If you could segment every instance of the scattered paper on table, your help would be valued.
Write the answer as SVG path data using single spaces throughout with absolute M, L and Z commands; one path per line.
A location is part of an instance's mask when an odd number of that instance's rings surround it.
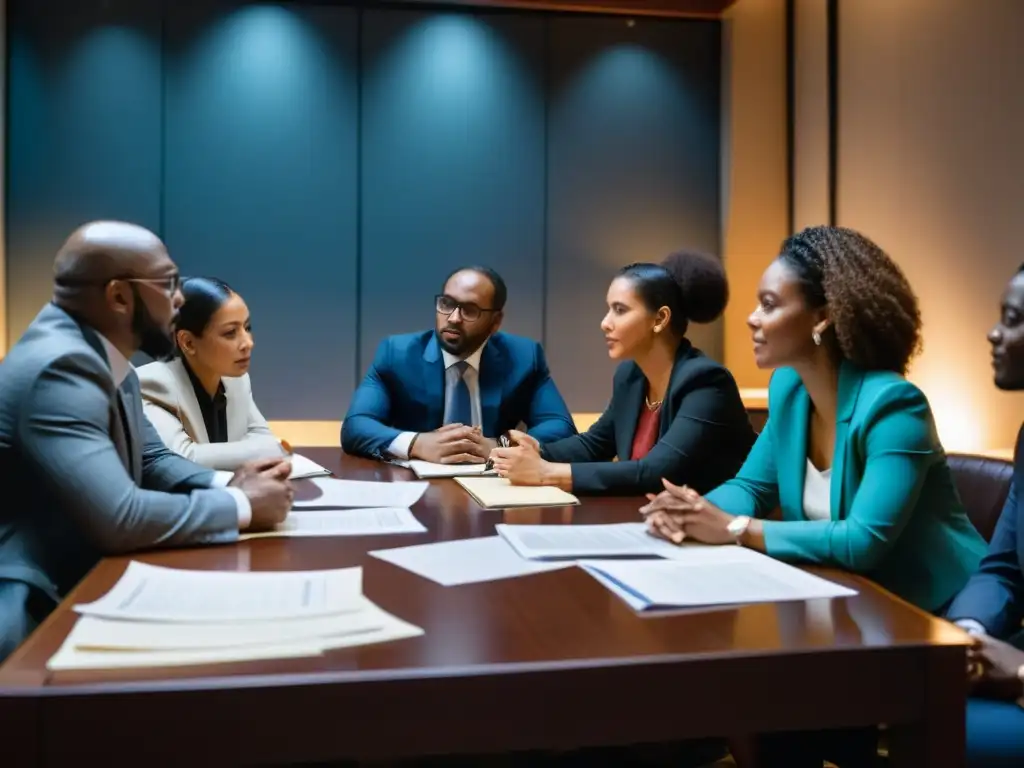
M 275 530 L 240 534 L 239 540 L 272 537 L 331 536 L 354 536 L 423 533 L 428 529 L 406 508 L 369 508 L 359 509 L 308 511 L 292 511 Z
M 530 559 L 628 557 L 674 557 L 681 547 L 649 534 L 644 523 L 622 523 L 616 524 L 582 525 L 515 525 L 499 524 L 495 526 L 498 533 L 522 557 Z
M 292 465 L 292 469 L 289 479 L 303 479 L 321 476 L 328 476 L 332 473 L 325 468 L 308 458 L 299 454 L 293 454 L 289 457 Z
M 77 613 L 115 619 L 181 622 L 213 622 L 285 619 L 327 615 L 357 609 L 362 595 L 362 569 L 357 567 L 331 570 L 288 572 L 253 572 L 195 571 L 161 567 L 132 561 L 121 578 L 107 594 L 92 603 L 75 605 L 74 609 Z
M 322 645 L 315 642 L 301 642 L 287 644 L 192 650 L 160 651 L 79 651 L 74 646 L 74 628 L 64 643 L 48 661 L 46 666 L 50 671 L 150 667 L 179 666 L 238 662 L 272 659 L 295 658 L 322 655 Z
M 521 486 L 513 485 L 505 478 L 488 476 L 484 477 L 455 477 L 456 482 L 466 490 L 480 506 L 489 509 L 501 509 L 521 507 L 565 506 L 580 504 L 577 497 L 556 487 L 548 486 Z
M 568 562 L 541 562 L 528 560 L 521 557 L 499 536 L 486 537 L 435 543 L 372 551 L 370 555 L 395 565 L 444 586 L 451 586 L 510 578 L 573 566 Z
M 851 596 L 857 592 L 766 556 L 751 557 L 735 557 L 728 551 L 721 561 L 689 562 L 677 560 L 631 561 L 627 560 L 581 560 L 578 565 L 637 611 L 734 604 L 794 601 Z
M 408 508 L 418 502 L 429 486 L 427 481 L 396 482 L 355 481 L 330 478 L 313 478 L 309 482 L 320 491 L 318 497 L 293 501 L 293 509 L 316 508 L 367 508 L 371 507 Z

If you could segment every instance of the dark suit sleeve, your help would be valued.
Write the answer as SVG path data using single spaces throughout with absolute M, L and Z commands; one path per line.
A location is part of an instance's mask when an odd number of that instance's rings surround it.
M 557 463 L 594 462 L 611 461 L 616 456 L 614 418 L 611 405 L 586 432 L 540 446 L 543 459 Z
M 662 477 L 678 484 L 686 483 L 701 490 L 710 468 L 721 461 L 723 452 L 734 451 L 738 465 L 750 444 L 742 441 L 733 416 L 735 392 L 735 385 L 727 372 L 718 368 L 705 371 L 693 381 L 681 402 L 669 428 L 644 458 L 636 461 L 572 463 L 573 492 L 588 494 L 638 494 L 663 491 Z
M 342 424 L 341 441 L 343 450 L 349 454 L 380 457 L 402 431 L 387 425 L 392 409 L 391 396 L 383 376 L 390 370 L 390 340 L 385 340 L 380 343 L 370 368 L 354 394 L 351 404 Z
M 524 422 L 530 435 L 542 443 L 547 443 L 578 434 L 576 428 L 568 409 L 551 376 L 543 350 L 538 343 L 535 347 L 536 386 Z
M 1004 639 L 1019 630 L 1024 613 L 1024 576 L 1021 572 L 1018 545 L 1019 510 L 1017 503 L 1016 482 L 1014 480 L 992 537 L 988 551 L 979 568 L 953 602 L 947 613 L 950 620 L 973 619 L 982 624 L 990 634 Z
M 167 493 L 139 488 L 124 466 L 109 433 L 111 393 L 109 388 L 109 372 L 99 370 L 96 363 L 82 353 L 58 359 L 40 373 L 21 408 L 18 435 L 25 459 L 35 467 L 78 528 L 102 554 L 116 554 L 150 547 L 237 541 L 237 506 L 231 494 L 221 489 L 203 489 L 189 493 Z M 180 482 L 198 481 L 202 473 L 189 471 L 179 477 Z M 152 437 L 147 430 L 147 444 Z

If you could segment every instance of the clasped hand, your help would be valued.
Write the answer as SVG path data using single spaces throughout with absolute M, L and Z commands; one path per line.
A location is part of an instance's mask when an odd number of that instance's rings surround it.
M 975 643 L 968 651 L 968 675 L 970 682 L 972 695 L 981 697 L 1021 702 L 1024 692 L 1024 682 L 1021 675 L 1024 670 L 1024 652 L 1010 644 L 985 635 L 975 638 Z
M 646 494 L 649 503 L 640 508 L 640 513 L 645 516 L 649 532 L 678 544 L 688 539 L 707 544 L 731 544 L 736 540 L 726 527 L 735 518 L 710 503 L 695 491 L 687 486 L 678 486 L 663 478 L 665 490 L 657 494 L 650 493 Z
M 495 440 L 484 437 L 480 428 L 457 424 L 448 424 L 434 431 L 421 433 L 416 438 L 410 453 L 410 457 L 434 463 L 447 464 L 482 463 L 487 460 L 489 454 L 496 444 Z

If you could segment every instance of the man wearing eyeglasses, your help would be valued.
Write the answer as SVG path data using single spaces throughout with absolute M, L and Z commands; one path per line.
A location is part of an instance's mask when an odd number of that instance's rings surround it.
M 143 413 L 138 379 L 128 359 L 139 350 L 157 358 L 172 349 L 171 328 L 182 299 L 177 268 L 157 235 L 137 225 L 105 221 L 86 224 L 70 236 L 56 258 L 54 300 L 43 308 L 0 365 L 0 483 L 11 500 L 0 508 L 0 661 L 16 647 L 102 556 L 156 547 L 222 543 L 236 540 L 240 528 L 269 529 L 283 520 L 291 506 L 290 463 L 279 459 L 251 463 L 232 475 L 203 468 L 167 450 Z
M 547 442 L 577 433 L 564 401 L 551 378 L 541 346 L 532 340 L 499 332 L 507 293 L 503 278 L 488 267 L 464 267 L 452 273 L 435 299 L 435 330 L 389 337 L 379 345 L 373 364 L 357 390 L 342 425 L 341 440 L 345 452 L 383 459 L 416 459 L 445 464 L 485 462 L 501 434 L 522 424 L 538 441 Z

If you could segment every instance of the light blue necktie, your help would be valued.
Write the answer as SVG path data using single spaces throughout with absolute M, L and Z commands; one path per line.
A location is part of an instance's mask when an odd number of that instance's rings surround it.
M 454 364 L 460 376 L 454 386 L 447 423 L 460 423 L 467 426 L 472 426 L 472 411 L 470 394 L 468 386 L 465 380 L 465 374 L 469 364 L 465 361 L 460 361 Z

